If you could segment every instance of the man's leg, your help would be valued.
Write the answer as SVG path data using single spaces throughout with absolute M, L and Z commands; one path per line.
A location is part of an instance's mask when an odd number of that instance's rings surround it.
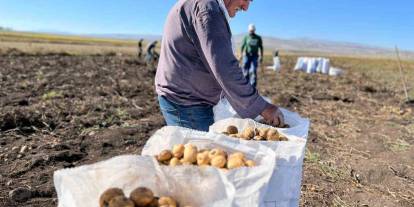
M 245 55 L 243 58 L 243 74 L 247 79 L 249 82 L 250 84 L 250 75 L 249 73 L 251 65 L 251 60 L 250 56 Z
M 253 56 L 252 58 L 251 56 L 252 68 L 250 76 L 250 82 L 253 86 L 254 87 L 256 88 L 257 82 L 257 76 L 258 60 L 258 56 Z
M 179 126 L 193 129 L 203 131 L 208 131 L 210 125 L 214 124 L 214 116 L 212 106 L 203 105 L 195 106 L 181 106 L 170 101 L 162 96 L 158 96 L 161 111 L 168 126 Z

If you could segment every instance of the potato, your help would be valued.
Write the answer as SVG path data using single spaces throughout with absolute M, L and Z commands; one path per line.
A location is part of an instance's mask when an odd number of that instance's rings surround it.
M 280 141 L 289 141 L 287 140 L 289 139 L 284 136 L 280 135 L 279 138 Z
M 145 207 L 159 207 L 158 198 L 155 198 L 151 201 L 152 202 Z M 138 205 L 137 207 L 139 207 Z
M 213 166 L 219 168 L 224 168 L 224 167 L 226 164 L 226 157 L 222 155 L 216 155 L 218 156 L 214 156 L 211 160 L 211 166 Z
M 168 161 L 172 158 L 173 155 L 172 154 L 170 150 L 165 150 L 161 151 L 157 157 L 157 160 L 161 162 Z
M 275 129 L 269 129 L 269 131 L 267 133 L 267 140 L 272 141 L 279 141 L 279 134 L 277 130 Z
M 108 206 L 111 207 L 135 207 L 135 205 L 133 201 L 129 199 L 124 196 L 117 196 L 110 200 L 110 201 Z
M 166 197 L 160 197 L 158 201 L 159 206 L 162 207 L 177 207 L 177 203 L 173 198 L 165 196 Z
M 247 160 L 245 163 L 246 166 L 251 167 L 257 166 L 256 165 L 256 163 L 252 160 Z
M 245 158 L 245 155 L 241 152 L 237 152 L 230 154 L 228 159 L 234 158 L 238 158 L 242 160 L 246 159 Z
M 193 144 L 186 144 L 185 146 L 183 159 L 185 162 L 196 163 L 197 159 L 197 155 L 198 151 L 197 152 L 197 147 L 192 145 Z
M 267 134 L 269 130 L 269 128 L 260 128 L 258 129 L 259 133 L 259 137 L 260 136 L 266 139 L 267 138 Z
M 209 156 L 210 160 L 216 156 L 222 156 L 226 157 L 226 153 L 224 152 L 225 151 L 219 148 L 214 148 L 216 149 L 212 149 L 209 153 Z
M 193 163 L 188 161 L 186 161 L 183 159 L 180 160 L 180 161 L 182 165 L 193 165 Z
M 117 196 L 124 196 L 122 189 L 118 188 L 109 188 L 102 193 L 100 197 L 99 202 L 100 207 L 104 207 L 109 205 L 109 201 L 113 198 Z
M 179 159 L 181 159 L 182 158 L 184 154 L 185 146 L 182 144 L 177 144 L 176 146 L 175 144 L 172 150 L 172 152 L 173 156 Z
M 204 165 L 208 165 L 210 164 L 209 151 L 204 151 L 202 152 L 197 154 L 197 164 L 200 166 Z
M 252 139 L 255 135 L 255 129 L 252 127 L 248 127 L 244 129 L 241 135 L 242 135 L 241 138 L 244 139 L 248 140 Z
M 256 136 L 252 139 L 254 140 L 259 141 L 267 140 L 266 139 L 260 136 Z
M 233 169 L 241 167 L 244 167 L 245 165 L 244 160 L 239 157 L 235 156 L 237 157 L 232 157 L 228 159 L 227 164 L 227 168 L 229 169 Z
M 149 189 L 145 187 L 139 187 L 135 189 L 130 193 L 130 199 L 138 206 L 146 206 L 151 203 L 154 198 L 154 196 L 153 192 Z
M 176 157 L 174 157 L 170 160 L 169 165 L 170 166 L 174 167 L 182 164 L 180 160 Z
M 237 134 L 238 132 L 238 130 L 236 126 L 231 125 L 227 127 L 226 132 L 229 134 Z

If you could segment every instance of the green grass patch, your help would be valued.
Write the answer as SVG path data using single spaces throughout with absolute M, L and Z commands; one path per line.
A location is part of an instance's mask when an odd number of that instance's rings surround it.
M 307 161 L 313 163 L 318 163 L 320 161 L 320 157 L 319 153 L 313 152 L 312 152 L 308 149 L 307 148 L 305 155 L 305 161 Z
M 398 140 L 395 140 L 395 142 L 389 144 L 389 148 L 394 152 L 403 152 L 408 150 L 411 146 L 409 143 L 404 140 L 400 139 L 396 139 Z
M 42 99 L 44 100 L 48 100 L 56 98 L 62 98 L 63 96 L 62 92 L 51 90 L 53 91 L 50 91 L 42 95 Z

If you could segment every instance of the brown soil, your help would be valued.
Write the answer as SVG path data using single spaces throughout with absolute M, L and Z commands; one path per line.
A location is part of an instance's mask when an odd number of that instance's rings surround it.
M 57 206 L 57 200 L 53 185 L 53 172 L 59 169 L 89 164 L 123 154 L 139 154 L 143 145 L 153 132 L 165 125 L 159 111 L 153 84 L 154 73 L 132 57 L 126 57 L 113 54 L 90 56 L 73 56 L 66 54 L 27 55 L 16 50 L 0 55 L 0 166 L 0 206 Z M 304 167 L 301 206 L 414 206 L 414 122 L 413 105 L 399 102 L 394 91 L 380 85 L 363 74 L 355 72 L 344 66 L 347 71 L 346 75 L 337 78 L 320 75 L 311 75 L 285 70 L 279 73 L 268 71 L 259 73 L 259 88 L 262 94 L 272 98 L 274 102 L 295 111 L 311 119 L 311 127 Z M 285 61 L 289 69 L 293 66 L 293 58 Z

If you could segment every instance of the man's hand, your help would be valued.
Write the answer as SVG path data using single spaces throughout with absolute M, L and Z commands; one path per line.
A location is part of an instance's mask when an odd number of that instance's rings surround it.
M 284 120 L 283 114 L 277 106 L 271 104 L 270 106 L 269 104 L 261 114 L 263 117 L 266 123 L 266 124 L 271 125 L 277 127 L 281 127 L 285 125 Z
M 262 56 L 259 56 L 259 61 L 261 65 L 263 63 L 263 59 Z
M 239 63 L 242 63 L 243 59 L 243 55 L 239 55 L 238 58 Z

